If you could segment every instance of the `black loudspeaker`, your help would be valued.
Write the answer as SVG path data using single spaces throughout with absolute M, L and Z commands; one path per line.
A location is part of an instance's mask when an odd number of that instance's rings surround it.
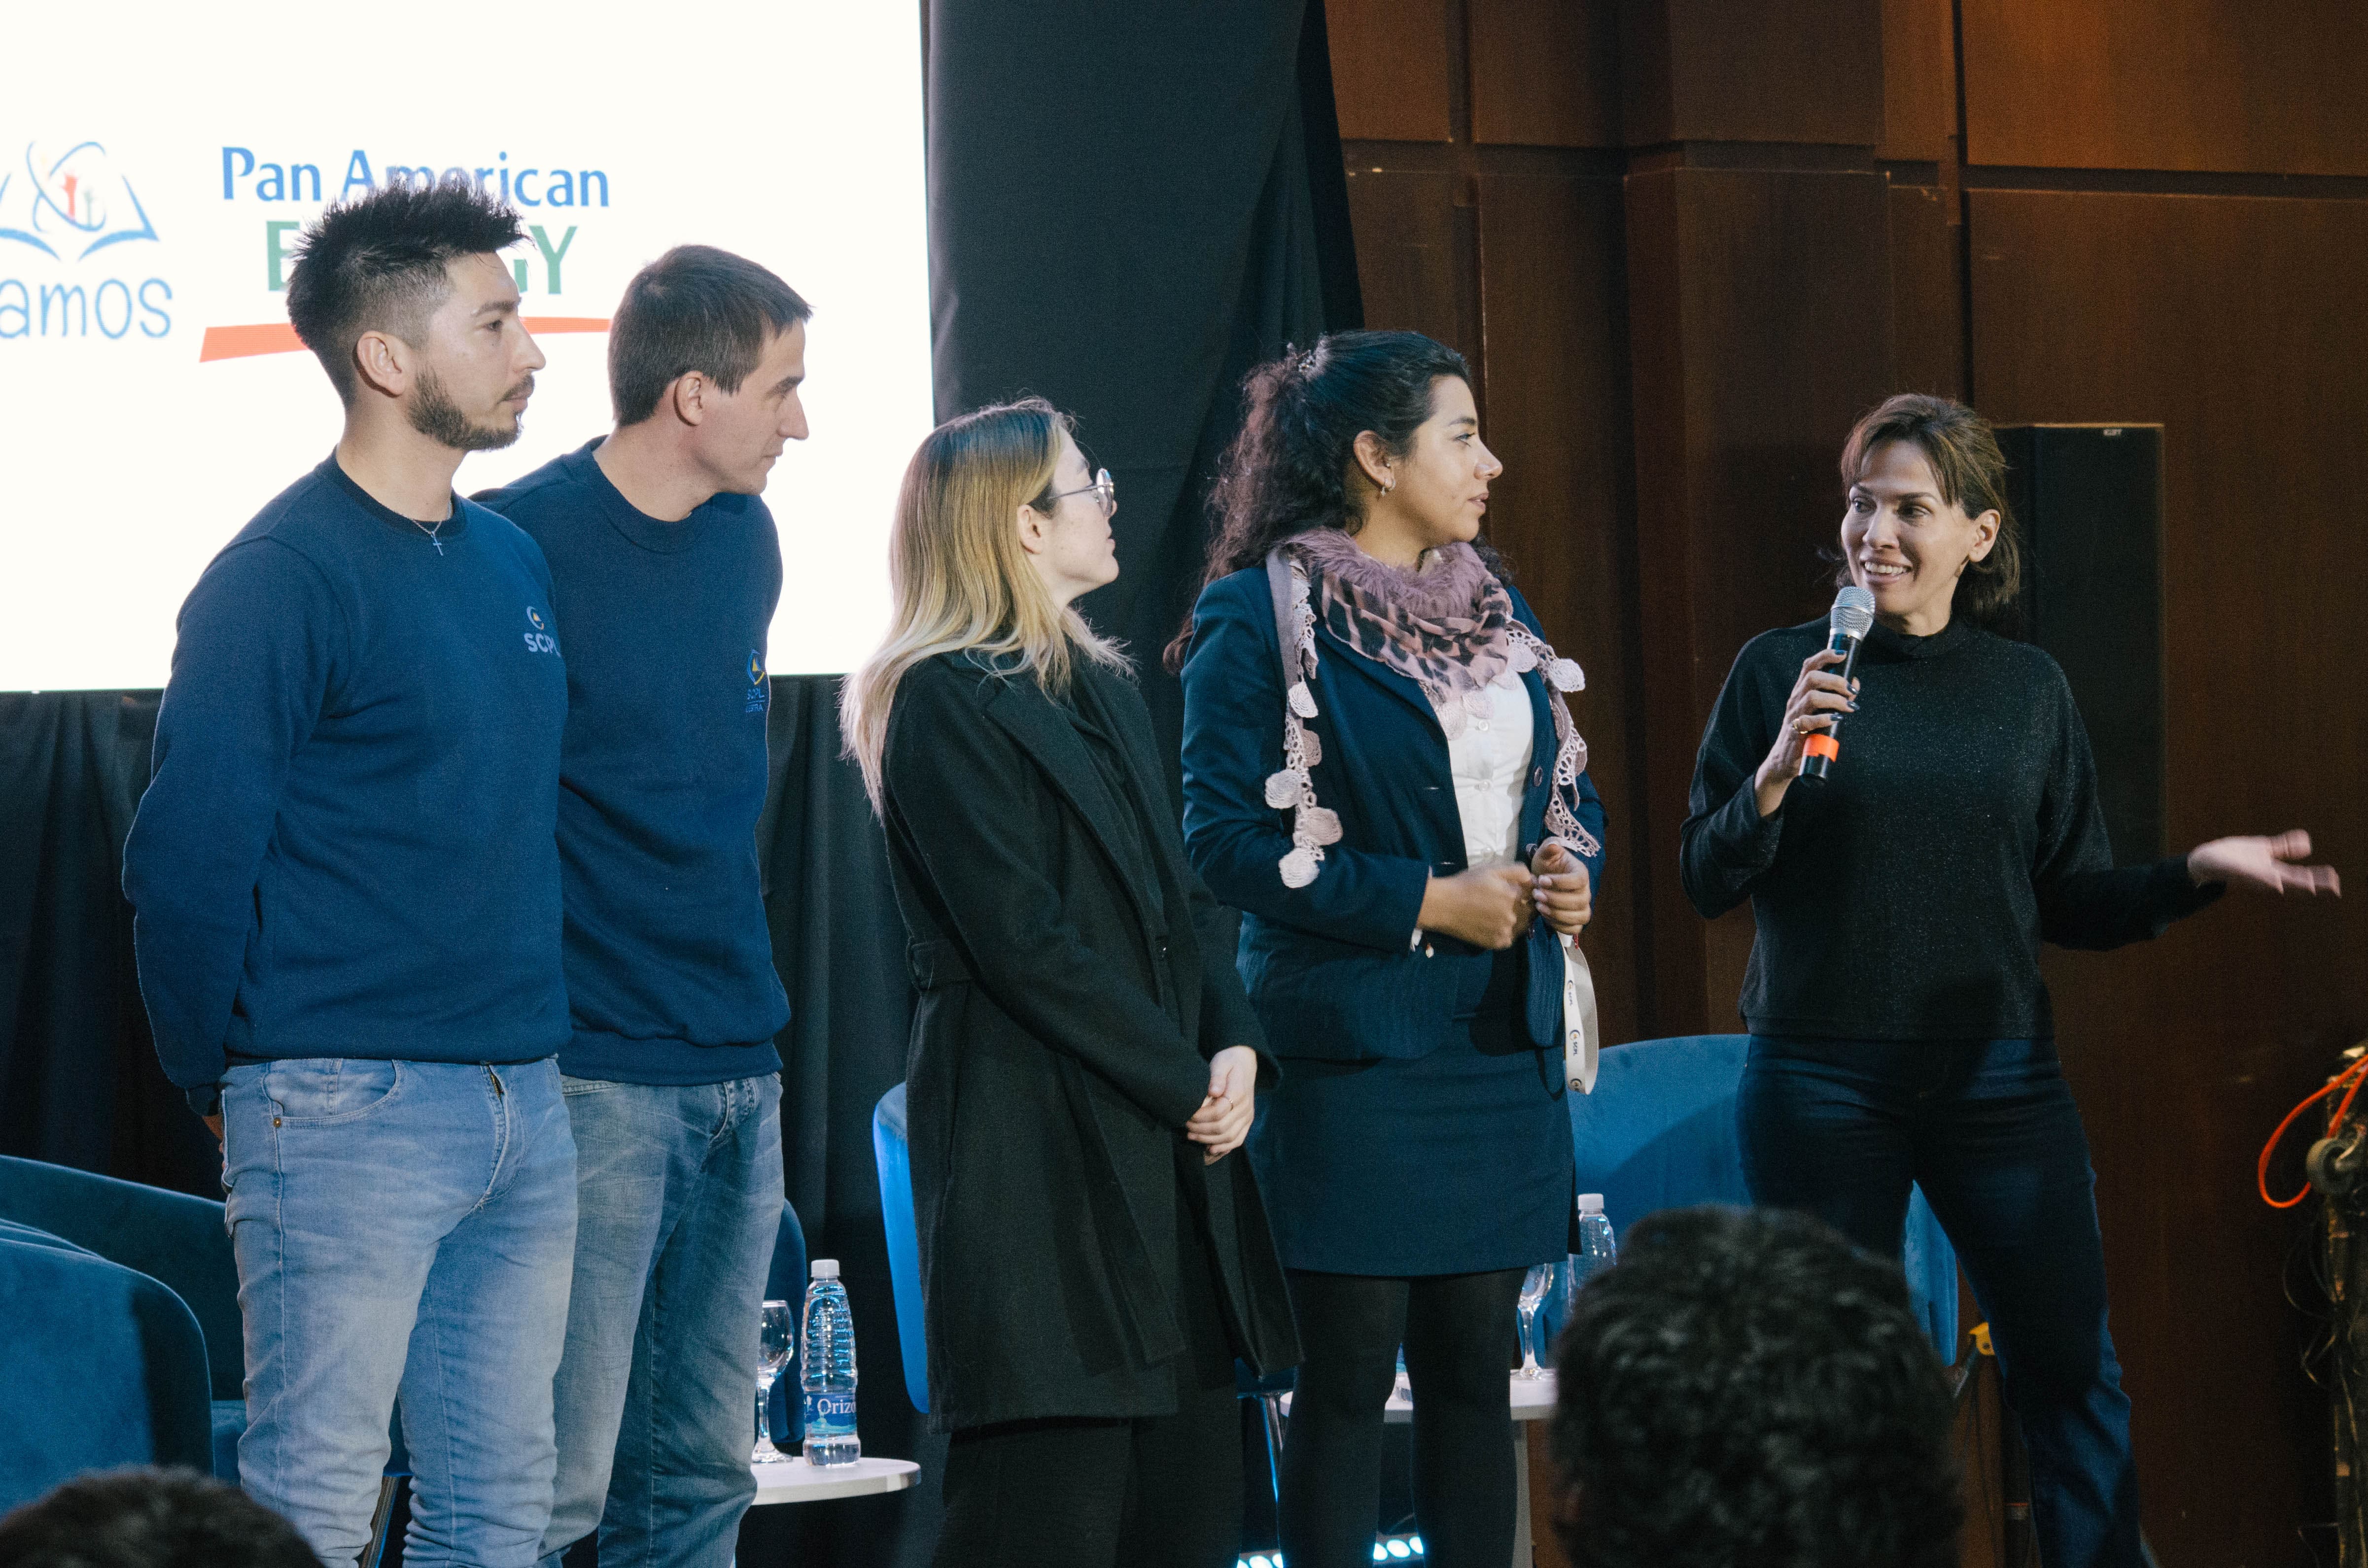
M 2116 861 L 2123 864 L 2166 855 L 2166 699 L 2162 585 L 2163 427 L 2150 425 L 2028 425 L 2002 426 L 1996 432 L 2009 465 L 2008 492 L 2025 545 L 2021 610 L 2023 634 L 2061 665 L 2082 716 L 2095 756 L 2102 806 Z

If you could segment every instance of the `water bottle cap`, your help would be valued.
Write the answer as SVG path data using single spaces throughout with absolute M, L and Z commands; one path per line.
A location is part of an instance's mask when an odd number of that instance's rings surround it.
M 1578 1212 L 1582 1214 L 1602 1213 L 1605 1208 L 1603 1195 L 1600 1193 L 1584 1193 L 1577 1195 L 1577 1205 Z
M 813 1279 L 837 1279 L 840 1277 L 838 1260 L 823 1258 L 814 1260 L 809 1270 Z

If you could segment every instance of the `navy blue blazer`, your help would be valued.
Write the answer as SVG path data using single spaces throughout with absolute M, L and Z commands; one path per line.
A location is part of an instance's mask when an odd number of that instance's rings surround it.
M 1315 731 L 1323 758 L 1311 773 L 1319 803 L 1339 813 L 1344 836 L 1326 849 L 1315 881 L 1298 890 L 1284 886 L 1277 864 L 1291 848 L 1289 812 L 1266 805 L 1264 780 L 1283 766 L 1283 681 L 1270 591 L 1263 568 L 1248 568 L 1210 584 L 1199 599 L 1190 653 L 1184 669 L 1183 785 L 1186 847 L 1195 869 L 1219 900 L 1245 912 L 1236 960 L 1275 1054 L 1347 1060 L 1422 1057 L 1445 1041 L 1467 968 L 1494 961 L 1489 951 L 1436 934 L 1419 949 L 1410 946 L 1428 878 L 1467 869 L 1446 738 L 1419 684 L 1354 651 L 1318 626 Z M 1557 937 L 1538 921 L 1524 942 L 1528 1034 L 1541 1048 L 1560 1041 L 1561 965 Z M 1520 822 L 1524 861 L 1542 839 L 1556 742 L 1543 672 L 1524 675 L 1533 716 L 1532 762 Z M 1605 814 L 1590 778 L 1580 773 L 1578 819 L 1601 844 Z M 1602 897 L 1602 855 L 1586 858 L 1596 899 Z M 1517 590 L 1513 610 L 1534 631 L 1540 627 Z

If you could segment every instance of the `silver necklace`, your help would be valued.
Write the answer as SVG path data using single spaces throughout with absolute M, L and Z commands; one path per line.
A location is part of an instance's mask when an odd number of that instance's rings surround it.
M 412 519 L 415 527 L 427 535 L 440 557 L 444 553 L 438 534 L 444 522 L 451 520 L 449 513 L 447 517 L 439 520 L 432 527 L 416 519 Z

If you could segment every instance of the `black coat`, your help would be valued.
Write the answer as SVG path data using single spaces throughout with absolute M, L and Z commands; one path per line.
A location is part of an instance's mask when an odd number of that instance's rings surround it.
M 908 671 L 896 691 L 884 751 L 884 813 L 895 885 L 919 995 L 908 1061 L 907 1108 L 933 1419 L 943 1428 L 1049 1416 L 1132 1417 L 1172 1413 L 1185 1341 L 1176 1309 L 1180 1225 L 1205 1235 L 1234 1350 L 1261 1372 L 1300 1358 L 1283 1278 L 1249 1165 L 1238 1153 L 1209 1167 L 1181 1131 L 1207 1094 L 1208 1059 L 1232 1044 L 1258 1049 L 1262 1089 L 1275 1071 L 1232 963 L 1221 910 L 1188 866 L 1145 707 L 1129 681 L 1079 660 L 1077 705 L 1112 732 L 1135 801 L 1116 800 L 1075 720 L 1030 678 L 993 676 L 962 655 L 940 655 Z

